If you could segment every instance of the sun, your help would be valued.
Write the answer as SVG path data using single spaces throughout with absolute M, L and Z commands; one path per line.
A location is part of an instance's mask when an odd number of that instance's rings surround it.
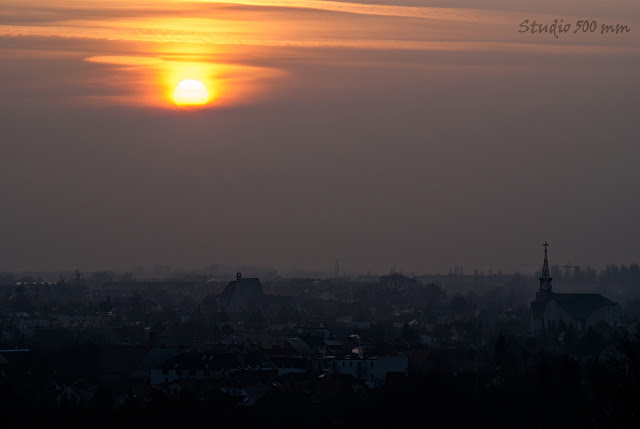
M 198 106 L 205 105 L 209 100 L 209 94 L 205 85 L 200 81 L 192 79 L 188 79 L 180 82 L 176 87 L 173 94 L 173 98 L 176 105 L 181 106 Z

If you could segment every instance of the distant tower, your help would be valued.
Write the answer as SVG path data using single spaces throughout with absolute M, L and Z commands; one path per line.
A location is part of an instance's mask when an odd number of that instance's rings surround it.
M 542 276 L 539 278 L 540 282 L 540 289 L 536 297 L 544 299 L 552 292 L 552 278 L 550 274 L 547 253 L 548 242 L 545 241 L 543 245 L 545 249 L 544 260 L 542 271 Z
M 339 264 L 339 260 L 340 259 L 336 258 L 336 269 L 335 267 L 336 273 L 336 278 L 339 278 L 339 271 L 340 273 Z

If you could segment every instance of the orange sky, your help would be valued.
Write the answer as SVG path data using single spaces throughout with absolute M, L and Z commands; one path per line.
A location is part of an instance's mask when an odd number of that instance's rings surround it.
M 549 23 L 558 16 L 531 2 L 531 12 L 524 14 L 521 10 L 491 6 L 491 2 L 470 8 L 462 2 L 456 7 L 456 2 L 410 1 L 404 4 L 370 4 L 330 1 L 302 0 L 245 0 L 231 3 L 207 0 L 201 1 L 58 1 L 7 1 L 0 15 L 0 36 L 6 40 L 43 38 L 52 41 L 53 51 L 65 52 L 65 41 L 71 40 L 119 42 L 118 47 L 92 52 L 84 60 L 100 64 L 111 64 L 121 68 L 124 82 L 127 74 L 137 87 L 134 93 L 129 87 L 117 100 L 157 107 L 171 103 L 171 93 L 179 81 L 189 78 L 206 80 L 218 105 L 232 104 L 257 95 L 252 93 L 267 85 L 270 79 L 287 76 L 287 71 L 275 64 L 268 67 L 247 64 L 255 54 L 249 54 L 243 64 L 234 55 L 240 47 L 256 52 L 262 47 L 295 48 L 308 52 L 318 48 L 394 51 L 504 52 L 587 55 L 635 55 L 639 53 L 636 33 L 607 37 L 592 33 L 566 36 L 561 40 L 545 37 L 519 34 L 517 25 L 525 18 Z M 614 7 L 598 12 L 599 19 L 619 15 Z M 568 9 L 573 13 L 562 15 L 567 22 L 579 19 L 576 9 Z M 24 54 L 24 49 L 4 50 L 6 57 Z M 625 13 L 626 24 L 632 25 Z

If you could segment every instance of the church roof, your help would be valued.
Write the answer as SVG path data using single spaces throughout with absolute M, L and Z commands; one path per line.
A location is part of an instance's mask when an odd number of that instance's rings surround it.
M 235 281 L 230 281 L 222 293 L 221 297 L 225 305 L 229 305 L 232 301 L 241 302 L 253 301 L 257 299 L 265 297 L 259 278 L 242 278 L 239 272 Z
M 259 278 L 241 278 L 240 280 L 234 281 L 229 282 L 222 294 L 224 296 L 228 296 L 232 295 L 234 291 L 238 291 L 243 297 L 256 297 L 264 295 L 264 294 Z
M 555 299 L 559 306 L 577 320 L 585 320 L 595 311 L 604 306 L 611 305 L 615 305 L 615 303 L 599 294 L 588 294 L 566 293 L 551 293 L 551 299 Z
M 612 305 L 616 305 L 614 302 L 599 294 L 562 293 L 551 293 L 549 297 L 543 301 L 535 301 L 531 303 L 531 309 L 535 318 L 543 318 L 546 305 L 554 301 L 575 320 L 585 320 L 595 311 L 604 306 Z

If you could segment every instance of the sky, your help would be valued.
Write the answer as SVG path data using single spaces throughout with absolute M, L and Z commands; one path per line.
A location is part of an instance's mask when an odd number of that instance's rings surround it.
M 631 0 L 373 0 L 358 2 L 303 0 L 180 1 L 176 0 L 0 0 L 0 271 L 119 270 L 163 264 L 188 268 L 214 264 L 241 264 L 332 272 L 338 257 L 345 273 L 443 273 L 456 264 L 470 274 L 474 269 L 528 272 L 543 259 L 543 242 L 548 240 L 550 263 L 599 266 L 640 261 L 640 167 L 640 1 Z M 175 87 L 186 79 L 200 81 L 206 89 L 206 105 L 182 106 Z M 521 32 L 524 21 L 553 25 L 555 19 L 571 26 L 567 32 Z M 626 25 L 631 31 L 602 34 L 601 25 Z M 578 29 L 577 22 L 587 20 L 591 26 Z

